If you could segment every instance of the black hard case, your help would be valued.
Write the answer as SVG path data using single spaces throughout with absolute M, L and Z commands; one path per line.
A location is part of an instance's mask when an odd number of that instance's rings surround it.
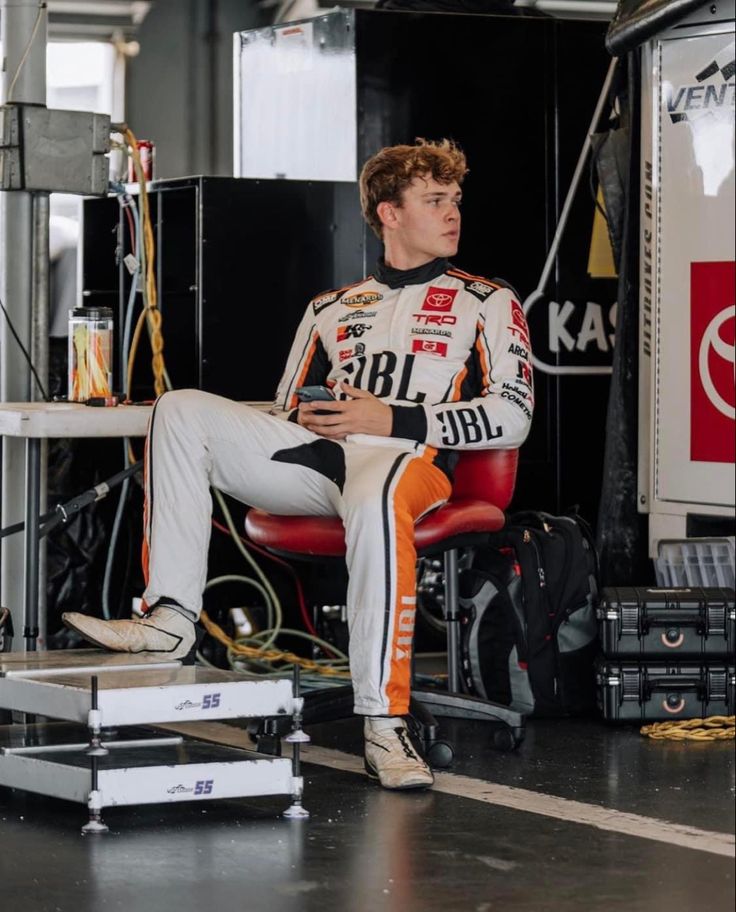
M 708 716 L 734 714 L 736 683 L 736 670 L 733 663 L 718 662 L 700 663 L 696 661 L 671 663 L 659 662 L 616 662 L 600 657 L 596 667 L 596 678 L 598 686 L 598 703 L 605 719 L 614 722 L 633 722 L 704 718 Z
M 734 657 L 736 645 L 736 615 L 733 588 L 636 588 L 604 588 L 597 610 L 603 653 L 609 657 L 655 657 L 665 661 L 677 661 L 689 657 Z

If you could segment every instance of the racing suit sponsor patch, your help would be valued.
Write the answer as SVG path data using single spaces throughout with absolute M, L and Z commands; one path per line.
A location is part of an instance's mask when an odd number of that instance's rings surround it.
M 412 353 L 419 352 L 437 355 L 443 358 L 447 356 L 448 343 L 424 339 L 412 339 Z
M 530 364 L 523 360 L 519 360 L 517 368 L 517 379 L 521 380 L 528 385 L 531 386 L 532 382 L 532 370 Z
M 514 403 L 530 420 L 532 416 L 532 413 L 522 398 L 514 393 L 513 393 L 505 389 L 500 394 L 502 399 L 506 399 Z
M 348 296 L 343 298 L 342 302 L 345 306 L 353 308 L 363 307 L 377 302 L 383 300 L 383 295 L 377 292 L 364 292 Z
M 347 322 L 352 320 L 373 318 L 377 315 L 377 311 L 368 311 L 358 310 L 356 311 L 347 313 L 339 318 L 337 322 L 342 323 Z
M 520 397 L 533 403 L 533 398 L 529 387 L 521 381 L 504 381 L 502 384 L 502 389 L 509 391 Z
M 428 289 L 421 308 L 422 311 L 442 312 L 451 310 L 455 297 L 457 294 L 457 289 L 453 289 L 430 286 Z
M 416 313 L 412 315 L 416 322 L 426 325 L 455 325 L 458 317 L 452 314 L 434 313 Z
M 361 355 L 365 353 L 365 344 L 358 342 L 353 348 L 340 350 L 338 354 L 340 362 L 342 362 Z
M 514 336 L 519 338 L 526 348 L 530 348 L 529 332 L 525 316 L 522 308 L 518 301 L 512 299 L 511 304 L 511 315 L 513 325 L 507 327 Z
M 339 292 L 332 292 L 314 299 L 312 303 L 313 309 L 315 315 L 319 314 L 323 309 L 336 301 L 339 296 Z
M 512 343 L 508 348 L 508 352 L 516 356 L 525 360 L 528 360 L 529 356 L 527 349 L 521 345 L 517 343 Z
M 355 323 L 344 326 L 339 326 L 337 329 L 337 342 L 341 342 L 353 338 L 360 338 L 367 331 L 371 329 L 371 325 L 369 324 Z
M 451 338 L 452 334 L 449 330 L 445 330 L 425 327 L 415 327 L 410 330 L 412 335 L 426 335 L 446 337 Z
M 489 295 L 494 289 L 489 285 L 476 281 L 474 281 L 467 286 L 468 290 L 475 292 L 481 295 Z

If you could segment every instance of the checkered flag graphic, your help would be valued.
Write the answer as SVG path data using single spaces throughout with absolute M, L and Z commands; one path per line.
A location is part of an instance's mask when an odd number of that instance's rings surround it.
M 724 84 L 732 80 L 736 71 L 736 43 L 733 42 L 722 51 L 704 68 L 696 74 L 695 78 L 699 84 L 719 74 Z M 670 109 L 670 119 L 673 124 L 690 121 L 695 117 L 703 116 L 712 113 L 709 111 L 699 111 L 692 114 L 687 112 L 675 112 Z M 707 92 L 714 91 L 708 87 Z M 724 87 L 721 91 L 726 91 Z

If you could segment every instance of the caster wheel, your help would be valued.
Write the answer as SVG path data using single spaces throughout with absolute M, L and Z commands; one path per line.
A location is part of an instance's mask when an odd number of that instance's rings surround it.
M 515 749 L 519 745 L 512 730 L 507 727 L 493 731 L 492 740 L 493 749 L 504 752 L 509 752 Z
M 448 742 L 440 741 L 435 741 L 428 745 L 426 749 L 426 757 L 427 761 L 432 768 L 441 769 L 445 769 L 450 767 L 454 758 L 454 751 L 452 747 Z

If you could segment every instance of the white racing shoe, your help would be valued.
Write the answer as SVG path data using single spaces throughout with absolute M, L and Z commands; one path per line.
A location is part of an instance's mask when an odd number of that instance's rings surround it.
M 127 620 L 105 620 L 76 612 L 68 612 L 61 615 L 66 626 L 78 632 L 83 638 L 100 647 L 118 652 L 155 654 L 170 659 L 183 659 L 192 651 L 196 638 L 194 623 L 172 608 L 162 605 L 154 608 L 146 617 Z
M 433 774 L 424 760 L 419 756 L 411 742 L 405 721 L 400 717 L 366 717 L 364 724 L 365 750 L 365 767 L 369 776 L 378 779 L 384 788 L 395 790 L 421 789 L 431 787 L 434 781 Z

